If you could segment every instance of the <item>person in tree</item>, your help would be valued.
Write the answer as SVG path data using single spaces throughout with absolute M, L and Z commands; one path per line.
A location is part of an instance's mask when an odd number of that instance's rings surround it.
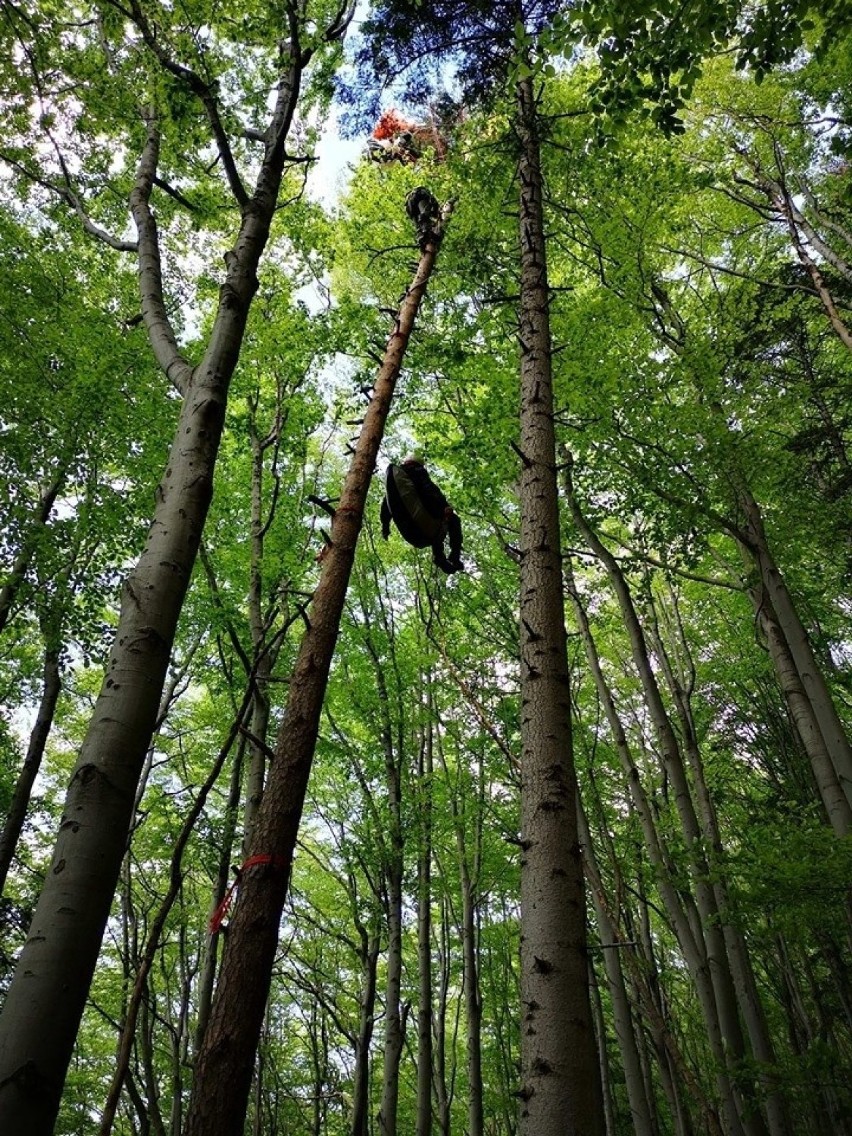
M 418 186 L 407 195 L 405 206 L 406 212 L 415 225 L 420 249 L 424 251 L 427 243 L 435 237 L 435 227 L 440 223 L 440 206 L 429 190 L 422 186 Z
M 460 519 L 441 490 L 432 480 L 420 455 L 413 453 L 406 456 L 400 465 L 389 465 L 387 473 L 387 491 L 381 507 L 382 537 L 387 540 L 390 533 L 390 524 L 393 519 L 404 538 L 415 547 L 431 546 L 434 563 L 448 575 L 465 569 L 460 558 L 463 537 Z M 449 556 L 445 554 L 444 541 L 449 541 Z

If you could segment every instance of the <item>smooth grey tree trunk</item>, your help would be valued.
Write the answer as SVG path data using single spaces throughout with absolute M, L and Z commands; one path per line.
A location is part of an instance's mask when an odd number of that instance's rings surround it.
M 652 1114 L 652 1103 L 647 1099 L 628 996 L 621 964 L 619 939 L 603 899 L 603 887 L 595 856 L 591 835 L 582 802 L 578 796 L 578 826 L 591 893 L 612 1007 L 613 1021 L 630 1111 L 630 1118 L 634 1136 L 655 1136 Z
M 441 240 L 441 231 L 426 243 L 413 281 L 404 296 L 369 403 L 331 527 L 331 534 L 289 686 L 288 701 L 257 819 L 251 854 L 265 859 L 243 875 L 232 917 L 211 1017 L 198 1058 L 185 1136 L 241 1136 L 255 1055 L 269 989 L 278 939 L 278 930 L 313 757 L 330 666 L 333 657 L 368 490 L 402 360 Z
M 565 571 L 567 587 L 575 609 L 589 664 L 625 775 L 631 798 L 639 818 L 647 851 L 657 874 L 657 886 L 696 988 L 711 1052 L 714 1060 L 716 1084 L 726 1120 L 726 1129 L 730 1136 L 737 1136 L 741 1131 L 733 1088 L 726 1067 L 726 1051 L 715 992 L 710 975 L 710 962 L 701 920 L 693 896 L 673 886 L 675 867 L 669 861 L 659 837 L 652 809 L 635 763 L 609 687 L 605 679 L 586 613 L 580 601 L 569 559 L 565 559 Z M 572 489 L 570 471 L 566 470 L 567 495 L 576 523 L 586 525 Z
M 285 142 L 296 106 L 304 59 L 291 54 L 282 58 L 282 74 L 255 190 L 242 213 L 239 234 L 228 258 L 217 313 L 202 360 L 193 371 L 180 356 L 164 307 L 157 226 L 149 203 L 159 160 L 160 132 L 155 116 L 146 111 L 146 139 L 130 201 L 138 235 L 140 293 L 143 316 L 155 356 L 184 394 L 174 440 L 157 493 L 153 519 L 142 554 L 124 584 L 119 619 L 101 690 L 70 782 L 52 860 L 0 1020 L 0 1132 L 50 1136 L 122 863 L 137 784 L 154 728 L 178 620 L 190 580 L 210 502 L 228 389 L 239 355 L 249 309 L 257 284 L 257 270 L 277 203 L 285 159 Z
M 648 610 L 652 625 L 651 632 L 658 660 L 674 701 L 684 750 L 692 778 L 698 812 L 711 867 L 714 891 L 738 1003 L 754 1057 L 758 1064 L 757 1075 L 765 1105 L 770 1136 L 791 1136 L 786 1100 L 776 1075 L 776 1057 L 744 935 L 732 918 L 732 908 L 725 872 L 725 855 L 716 809 L 707 783 L 691 702 L 691 689 L 694 673 L 690 650 L 680 620 L 676 597 L 671 594 L 675 628 L 672 633 L 676 638 L 679 657 L 687 663 L 689 676 L 686 682 L 675 669 L 660 631 L 656 602 L 648 587 Z
M 404 1042 L 405 1023 L 401 1000 L 403 949 L 403 894 L 404 842 L 402 826 L 402 744 L 395 748 L 388 692 L 381 660 L 368 637 L 368 648 L 373 660 L 379 698 L 389 820 L 388 833 L 382 842 L 387 893 L 386 916 L 388 930 L 385 983 L 385 1026 L 381 1100 L 377 1121 L 378 1136 L 397 1136 L 400 1064 Z
M 575 522 L 589 546 L 604 566 L 618 600 L 649 714 L 658 743 L 663 765 L 671 785 L 688 852 L 690 869 L 706 950 L 706 959 L 722 1036 L 722 1050 L 714 1050 L 718 1058 L 723 1057 L 722 1069 L 746 1058 L 746 1049 L 738 1009 L 735 987 L 717 903 L 704 852 L 703 837 L 686 772 L 682 751 L 668 715 L 649 657 L 646 639 L 626 580 L 615 558 L 587 522 L 569 485 L 569 500 Z M 733 1134 L 743 1131 L 748 1136 L 764 1136 L 766 1126 L 750 1086 L 744 1082 L 738 1088 L 729 1080 L 729 1090 L 723 1097 L 727 1129 Z
M 588 988 L 584 881 L 576 823 L 576 785 L 571 732 L 571 704 L 563 604 L 552 380 L 552 359 L 537 112 L 532 77 L 526 77 L 516 86 L 516 126 L 519 140 L 520 232 L 520 291 L 519 334 L 521 358 L 520 455 L 521 550 L 520 595 L 521 715 L 521 1046 L 520 1131 L 523 1136 L 602 1136 L 604 1129 L 602 1094 Z
M 848 805 L 852 809 L 852 748 L 844 725 L 841 721 L 820 665 L 816 658 L 807 632 L 801 620 L 784 578 L 770 549 L 760 509 L 750 492 L 743 490 L 740 495 L 746 518 L 746 548 L 753 557 L 758 570 L 765 599 L 770 604 L 800 679 L 801 685 L 811 705 L 814 719 L 825 744 L 839 784 Z
M 361 966 L 361 987 L 358 1031 L 355 1046 L 355 1066 L 353 1074 L 353 1095 L 351 1136 L 369 1136 L 369 1090 L 370 1050 L 374 1028 L 377 987 L 377 969 L 380 950 L 380 939 L 377 933 L 369 934 L 363 925 L 358 925 L 361 944 L 360 954 Z
M 598 1050 L 606 1136 L 616 1136 L 617 1126 L 613 1097 L 609 1058 L 607 1045 L 605 1020 L 601 992 L 593 960 L 590 954 L 588 962 L 589 978 L 592 1011 Z
M 417 938 L 419 997 L 417 1021 L 418 1040 L 417 1049 L 417 1107 L 416 1136 L 431 1136 L 433 1111 L 432 960 L 431 953 L 432 851 L 433 739 L 434 725 L 432 707 L 430 679 L 426 676 L 426 697 L 421 696 L 419 704 L 423 718 L 420 728 L 420 744 L 418 758 L 418 780 L 417 797 L 419 804 L 420 830 L 420 844 L 418 860 L 417 901 Z

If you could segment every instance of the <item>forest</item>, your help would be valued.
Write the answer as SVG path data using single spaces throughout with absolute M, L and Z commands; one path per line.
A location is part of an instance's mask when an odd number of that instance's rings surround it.
M 72 0 L 3 0 L 0 17 L 0 709 L 0 1135 L 13 1136 L 852 1136 L 852 12 L 844 1 L 440 0 Z M 387 470 L 418 454 L 463 526 L 462 569 L 451 574 L 380 518 Z

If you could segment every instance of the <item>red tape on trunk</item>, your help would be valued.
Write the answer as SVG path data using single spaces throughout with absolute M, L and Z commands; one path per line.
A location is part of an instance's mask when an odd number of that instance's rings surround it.
M 209 923 L 209 934 L 215 934 L 220 931 L 223 922 L 230 908 L 241 878 L 244 872 L 253 866 L 268 865 L 279 870 L 286 868 L 286 861 L 283 857 L 266 854 L 259 854 L 247 858 L 236 871 L 235 878 L 211 917 Z

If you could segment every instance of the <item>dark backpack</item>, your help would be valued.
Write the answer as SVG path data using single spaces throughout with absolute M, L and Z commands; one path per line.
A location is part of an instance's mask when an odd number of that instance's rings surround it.
M 422 502 L 414 484 L 402 466 L 391 464 L 387 468 L 386 487 L 386 499 L 393 519 L 403 538 L 416 548 L 423 548 L 431 545 L 441 536 L 443 529 L 443 520 L 429 513 Z

